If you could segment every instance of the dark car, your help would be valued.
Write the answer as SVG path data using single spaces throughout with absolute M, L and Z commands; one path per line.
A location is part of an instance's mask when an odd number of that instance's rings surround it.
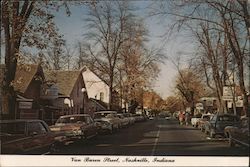
M 51 131 L 55 132 L 56 133 L 63 133 L 68 139 L 69 140 L 73 141 L 79 139 L 87 139 L 96 136 L 98 132 L 98 127 L 90 116 L 91 115 L 85 114 L 77 114 L 73 115 L 66 115 L 62 116 L 56 121 L 55 125 L 51 126 L 50 127 Z
M 50 152 L 53 147 L 54 147 L 55 141 L 55 137 L 58 137 L 52 132 L 51 132 L 48 126 L 44 121 L 40 120 L 3 120 L 0 122 L 1 128 L 0 127 L 1 147 L 1 153 L 4 154 L 42 154 Z
M 227 114 L 216 114 L 211 117 L 210 121 L 207 121 L 205 124 L 205 132 L 207 135 L 208 133 L 211 138 L 215 137 L 215 135 L 220 135 L 224 136 L 224 130 L 226 126 L 239 126 L 240 122 L 239 117 L 235 115 Z
M 236 145 L 234 144 L 238 144 L 249 148 L 249 140 L 250 142 L 249 133 L 249 118 L 247 117 L 245 117 L 241 119 L 241 122 L 239 127 L 233 126 L 229 126 L 225 127 L 224 132 L 226 137 L 228 137 L 229 141 L 229 146 L 232 147 Z

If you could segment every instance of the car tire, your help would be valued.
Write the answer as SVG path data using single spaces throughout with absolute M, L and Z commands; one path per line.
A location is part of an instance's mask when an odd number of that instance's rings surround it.
M 215 135 L 210 129 L 209 136 L 210 138 L 214 138 L 215 136 Z
M 201 129 L 201 132 L 205 132 L 204 131 L 203 127 L 199 128 Z
M 114 128 L 112 124 L 110 131 L 108 132 L 111 134 L 113 134 L 114 130 Z
M 232 139 L 230 135 L 229 137 L 229 147 L 235 147 L 235 143 Z
M 49 151 L 51 154 L 57 153 L 58 149 L 57 147 L 57 143 L 54 143 L 50 146 Z
M 81 140 L 86 140 L 87 138 L 85 137 L 87 137 L 85 132 L 83 132 L 83 134 L 81 136 Z

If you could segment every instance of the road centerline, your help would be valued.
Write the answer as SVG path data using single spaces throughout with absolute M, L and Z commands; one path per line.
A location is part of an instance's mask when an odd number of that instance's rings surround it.
M 153 156 L 155 152 L 157 144 L 158 144 L 159 137 L 160 133 L 160 127 L 161 129 L 160 125 L 159 128 L 157 132 L 157 133 L 154 144 L 153 148 L 151 152 L 151 156 Z

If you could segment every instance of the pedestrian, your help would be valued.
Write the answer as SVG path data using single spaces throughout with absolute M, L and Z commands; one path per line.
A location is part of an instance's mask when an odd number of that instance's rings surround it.
M 183 125 L 184 117 L 184 116 L 183 112 L 180 112 L 179 117 L 179 121 L 180 125 Z
M 185 121 L 187 127 L 189 123 L 189 113 L 187 111 L 185 114 Z

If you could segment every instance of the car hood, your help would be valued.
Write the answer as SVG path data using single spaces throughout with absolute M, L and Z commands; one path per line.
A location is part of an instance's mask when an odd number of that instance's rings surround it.
M 97 118 L 99 119 L 95 119 L 93 120 L 98 122 L 99 121 L 105 121 L 109 122 L 113 120 L 109 118 Z
M 51 131 L 65 131 L 78 129 L 82 128 L 86 126 L 85 124 L 76 124 L 78 123 L 72 124 L 66 124 L 58 123 L 60 124 L 56 124 L 52 126 L 50 126 Z

